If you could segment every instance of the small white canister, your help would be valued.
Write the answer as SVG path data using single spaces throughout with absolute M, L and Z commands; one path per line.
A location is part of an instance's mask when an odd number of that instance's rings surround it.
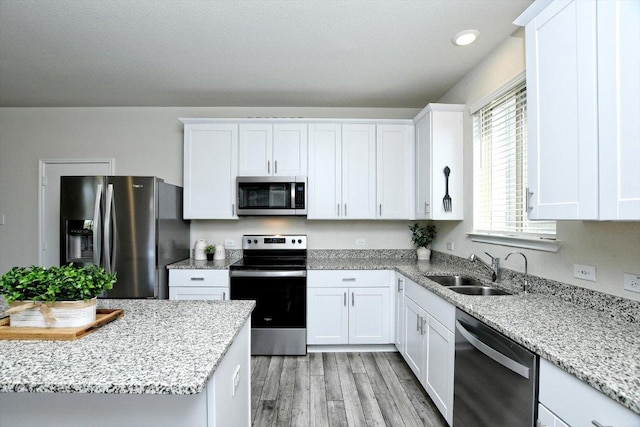
M 216 243 L 215 246 L 214 260 L 222 260 L 226 259 L 226 253 L 224 245 L 221 243 Z
M 200 239 L 195 242 L 194 249 L 194 260 L 206 260 L 205 247 L 206 249 L 207 243 L 205 240 Z

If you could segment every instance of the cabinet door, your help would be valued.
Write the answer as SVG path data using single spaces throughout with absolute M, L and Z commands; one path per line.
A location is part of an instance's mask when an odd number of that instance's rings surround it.
M 238 126 L 234 124 L 185 124 L 184 136 L 184 210 L 183 214 L 185 219 L 237 219 L 235 212 L 235 181 L 237 173 L 238 135 Z
M 432 169 L 431 164 L 432 160 L 431 149 L 431 125 L 430 125 L 432 113 L 428 113 L 415 122 L 416 156 L 416 219 L 431 219 L 431 173 Z
M 426 390 L 441 413 L 448 422 L 452 425 L 453 390 L 454 378 L 455 338 L 454 333 L 450 331 L 443 325 L 430 315 L 427 324 L 427 349 L 425 377 L 424 385 Z
M 341 153 L 342 145 L 341 124 L 310 124 L 309 129 L 308 190 L 307 194 L 308 200 L 307 219 L 335 219 L 340 217 L 342 212 L 341 193 Z
M 397 348 L 401 355 L 405 356 L 405 336 L 404 331 L 405 327 L 404 310 L 404 296 L 405 282 L 407 279 L 403 276 L 397 273 L 396 282 L 396 295 L 395 305 L 396 309 L 395 316 L 395 343 Z
M 376 134 L 376 149 L 377 165 L 376 169 L 377 189 L 377 218 L 384 219 L 410 219 L 414 217 L 413 209 L 414 203 L 414 147 L 413 126 L 407 125 L 377 125 Z
M 598 94 L 599 138 L 600 220 L 640 220 L 640 50 L 637 45 L 640 38 L 640 1 L 607 1 L 597 3 L 598 25 Z
M 169 298 L 171 300 L 228 300 L 229 294 L 229 289 L 221 287 L 170 287 Z
M 376 178 L 375 125 L 342 124 L 342 217 L 348 219 L 371 219 L 376 217 Z
M 533 219 L 598 219 L 598 140 L 596 45 L 596 1 L 573 0 L 550 3 L 526 28 L 526 41 L 528 122 L 529 189 L 533 194 L 531 200 L 533 208 L 528 215 Z
M 405 360 L 418 379 L 422 384 L 423 380 L 425 367 L 425 340 L 423 337 L 424 323 L 427 318 L 426 312 L 412 300 L 405 296 L 404 314 L 405 324 Z
M 308 344 L 348 344 L 349 340 L 349 325 L 348 318 L 349 314 L 348 301 L 348 288 L 308 288 L 307 315 L 307 340 Z
M 273 175 L 284 176 L 307 176 L 307 149 L 308 143 L 307 124 L 274 124 L 273 147 Z
M 462 220 L 464 208 L 463 137 L 463 114 L 464 106 L 456 104 L 429 104 L 427 113 L 415 122 L 416 158 L 416 219 Z M 451 210 L 445 212 L 443 200 L 447 190 L 451 200 Z M 448 183 L 444 172 L 445 168 L 449 169 Z
M 390 291 L 388 287 L 383 288 L 349 288 L 350 299 L 349 314 L 349 344 L 390 344 Z
M 249 123 L 245 124 L 240 124 L 239 147 L 239 176 L 269 176 L 273 174 L 272 154 L 273 152 L 273 125 L 260 123 Z

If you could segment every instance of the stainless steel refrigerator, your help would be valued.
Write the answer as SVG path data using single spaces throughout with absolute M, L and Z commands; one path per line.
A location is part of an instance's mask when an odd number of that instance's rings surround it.
M 101 296 L 108 298 L 145 298 L 168 299 L 168 273 L 166 265 L 189 257 L 189 222 L 182 219 L 182 188 L 167 183 L 156 177 L 116 176 L 62 176 L 60 190 L 60 264 L 88 265 L 93 264 L 104 266 L 107 271 L 117 273 L 117 281 L 112 290 Z

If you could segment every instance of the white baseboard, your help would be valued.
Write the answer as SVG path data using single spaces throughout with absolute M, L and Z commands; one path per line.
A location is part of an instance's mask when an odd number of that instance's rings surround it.
M 307 345 L 307 353 L 312 353 L 344 352 L 396 352 L 398 351 L 395 345 L 391 344 L 384 344 L 382 345 Z

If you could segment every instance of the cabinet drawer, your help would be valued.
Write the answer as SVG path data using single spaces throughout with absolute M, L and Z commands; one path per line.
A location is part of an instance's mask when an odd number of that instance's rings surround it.
M 229 270 L 223 270 L 191 269 L 171 269 L 169 272 L 169 286 L 172 287 L 190 286 L 205 287 L 229 287 Z
M 390 277 L 391 271 L 387 270 L 309 270 L 307 276 L 307 287 L 386 287 L 390 287 Z
M 415 282 L 407 280 L 406 283 L 405 294 L 413 300 L 419 305 L 428 313 L 449 330 L 453 332 L 455 329 L 455 306 L 432 292 L 424 288 Z
M 640 415 L 636 414 L 627 408 L 544 359 L 540 358 L 539 402 L 568 424 L 572 426 L 591 426 L 594 420 L 605 426 L 628 427 L 640 425 Z
M 229 289 L 226 287 L 202 287 L 196 286 L 190 287 L 185 286 L 181 287 L 176 287 L 170 288 L 169 299 L 172 300 L 229 300 Z

